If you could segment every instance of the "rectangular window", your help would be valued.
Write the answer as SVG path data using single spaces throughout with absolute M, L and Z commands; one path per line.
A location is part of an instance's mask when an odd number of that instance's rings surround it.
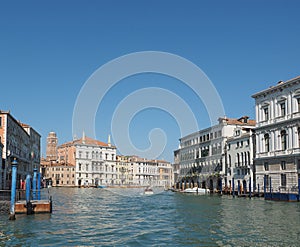
M 265 121 L 269 120 L 269 109 L 267 108 L 262 109 L 264 110 L 264 119 Z
M 281 185 L 282 187 L 286 187 L 287 183 L 286 178 L 286 174 L 281 174 Z
M 264 162 L 264 169 L 265 171 L 269 171 L 269 166 L 268 162 Z
M 297 98 L 298 113 L 299 111 L 300 113 L 300 98 Z
M 286 103 L 284 102 L 282 103 L 280 103 L 280 110 L 281 116 L 285 116 L 286 114 Z
M 286 161 L 281 161 L 281 170 L 286 170 Z

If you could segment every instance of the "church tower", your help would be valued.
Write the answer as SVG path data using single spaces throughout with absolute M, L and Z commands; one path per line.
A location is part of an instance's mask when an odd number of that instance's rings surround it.
M 49 161 L 56 161 L 57 159 L 57 149 L 58 139 L 55 132 L 50 132 L 48 135 L 47 140 L 46 155 L 46 159 Z

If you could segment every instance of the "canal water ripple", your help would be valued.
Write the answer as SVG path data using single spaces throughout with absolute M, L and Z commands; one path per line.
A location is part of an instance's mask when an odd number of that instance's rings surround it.
M 169 192 L 156 193 L 152 195 L 143 195 L 141 189 L 101 189 L 89 188 L 85 189 L 75 188 L 51 188 L 51 192 L 54 202 L 53 214 L 17 215 L 16 221 L 8 221 L 8 215 L 0 215 L 0 246 L 300 246 L 300 203 L 272 202 L 261 199 L 235 198 L 224 196 L 191 195 Z

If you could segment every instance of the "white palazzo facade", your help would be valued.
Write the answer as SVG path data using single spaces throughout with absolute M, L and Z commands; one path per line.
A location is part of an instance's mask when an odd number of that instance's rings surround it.
M 174 153 L 176 159 L 179 164 L 179 169 L 177 177 L 176 186 L 185 187 L 197 186 L 203 188 L 208 188 L 211 190 L 219 189 L 222 185 L 222 188 L 228 186 L 225 148 L 228 137 L 232 137 L 235 129 L 238 127 L 244 127 L 255 126 L 255 120 L 249 120 L 247 116 L 245 116 L 238 119 L 226 118 L 219 118 L 219 123 L 211 127 L 196 132 L 181 138 L 180 139 L 180 147 Z
M 255 171 L 253 159 L 253 146 L 254 124 L 253 126 L 243 127 L 238 126 L 234 129 L 233 136 L 227 139 L 226 152 L 226 163 L 225 176 L 227 179 L 226 189 L 233 190 L 232 184 L 233 178 L 235 182 L 236 180 L 234 190 L 236 191 L 239 185 L 242 192 L 247 192 L 251 187 L 251 192 L 255 187 L 254 183 L 255 181 L 254 173 Z
M 268 189 L 271 181 L 272 192 L 291 192 L 297 190 L 298 179 L 300 172 L 300 76 L 285 82 L 280 81 L 277 85 L 257 93 L 252 96 L 255 100 L 257 126 L 255 130 L 256 134 L 256 156 L 255 160 L 256 172 L 256 180 L 257 186 L 263 187 L 265 180 Z

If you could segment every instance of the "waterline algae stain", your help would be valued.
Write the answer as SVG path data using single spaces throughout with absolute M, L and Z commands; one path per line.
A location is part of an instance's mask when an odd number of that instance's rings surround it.
M 49 215 L 39 214 L 27 216 L 23 215 L 17 215 L 17 221 L 8 221 L 7 214 L 0 214 L 0 246 L 7 246 L 133 246 L 296 246 L 299 242 L 300 230 L 299 226 L 300 216 L 300 203 L 294 203 L 274 202 L 256 198 L 252 199 L 213 196 L 205 195 L 200 196 L 167 192 L 159 193 L 148 196 L 131 192 L 126 189 L 119 189 L 117 193 L 108 189 L 51 188 L 54 201 L 53 214 Z

